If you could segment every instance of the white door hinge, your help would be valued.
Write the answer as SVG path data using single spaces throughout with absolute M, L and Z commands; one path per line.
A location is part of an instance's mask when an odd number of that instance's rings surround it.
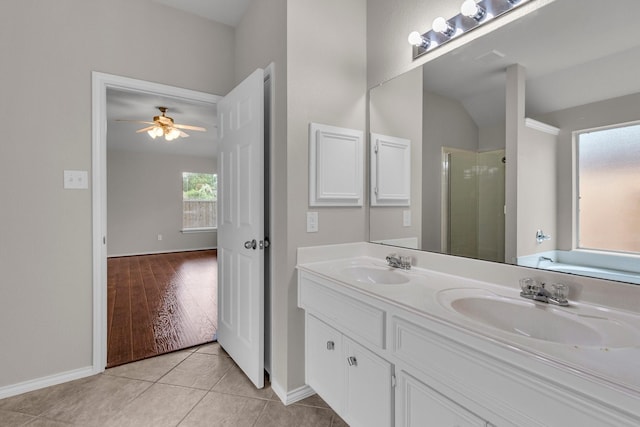
M 391 384 L 392 388 L 395 388 L 397 384 L 396 380 L 396 376 L 394 375 L 392 375 L 391 378 Z

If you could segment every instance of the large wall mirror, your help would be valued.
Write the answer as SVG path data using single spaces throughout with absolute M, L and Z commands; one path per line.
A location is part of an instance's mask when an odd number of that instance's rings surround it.
M 525 16 L 370 90 L 370 132 L 411 141 L 411 197 L 409 206 L 371 206 L 370 211 L 370 241 L 498 262 L 503 262 L 640 284 L 640 83 L 640 0 L 618 0 L 608 3 L 581 0 L 556 0 Z

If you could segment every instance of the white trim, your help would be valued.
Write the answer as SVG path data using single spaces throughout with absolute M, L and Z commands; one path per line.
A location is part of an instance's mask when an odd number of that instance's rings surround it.
M 200 228 L 195 228 L 181 229 L 180 232 L 184 234 L 197 233 L 213 232 L 217 232 L 217 227 L 202 227 Z
M 560 129 L 556 127 L 547 124 L 530 118 L 525 118 L 525 126 L 529 128 L 544 132 L 545 133 L 557 136 L 560 132 Z
M 274 392 L 282 402 L 285 405 L 289 405 L 295 403 L 311 396 L 315 395 L 316 393 L 310 386 L 304 385 L 293 390 L 289 392 L 285 392 L 283 388 L 275 381 L 271 383 L 271 387 Z
M 107 217 L 106 182 L 106 136 L 107 126 L 106 113 L 107 89 L 112 88 L 155 95 L 160 95 L 212 104 L 216 104 L 222 97 L 197 91 L 93 71 L 92 76 L 92 210 L 93 230 L 92 234 L 93 262 L 92 290 L 93 294 L 93 373 L 99 373 L 104 371 L 106 365 L 107 349 L 107 327 L 106 316 L 107 295 L 106 242 L 107 230 L 106 221 Z
M 186 249 L 164 250 L 156 251 L 151 251 L 127 253 L 113 254 L 108 255 L 107 258 L 125 257 L 132 256 L 142 256 L 147 255 L 166 254 L 171 253 L 190 252 L 208 250 L 213 250 L 217 249 L 217 246 L 213 246 L 211 247 L 196 248 Z
M 94 368 L 90 366 L 65 372 L 59 373 L 14 384 L 8 386 L 0 387 L 0 399 L 2 399 L 32 391 L 67 382 L 94 375 Z

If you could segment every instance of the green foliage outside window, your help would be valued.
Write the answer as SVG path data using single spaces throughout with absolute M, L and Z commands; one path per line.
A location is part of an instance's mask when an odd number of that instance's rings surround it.
M 196 200 L 217 201 L 217 174 L 199 173 L 183 172 L 183 200 Z

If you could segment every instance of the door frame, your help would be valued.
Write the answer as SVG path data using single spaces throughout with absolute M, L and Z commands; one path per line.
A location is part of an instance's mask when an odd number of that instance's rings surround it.
M 106 249 L 107 223 L 107 195 L 106 191 L 107 183 L 107 117 L 107 88 L 117 89 L 166 96 L 205 103 L 215 104 L 223 97 L 202 92 L 156 83 L 109 74 L 93 71 L 92 76 L 92 252 L 93 270 L 92 274 L 93 312 L 93 328 L 92 367 L 93 373 L 100 373 L 105 370 L 107 359 L 107 253 Z

